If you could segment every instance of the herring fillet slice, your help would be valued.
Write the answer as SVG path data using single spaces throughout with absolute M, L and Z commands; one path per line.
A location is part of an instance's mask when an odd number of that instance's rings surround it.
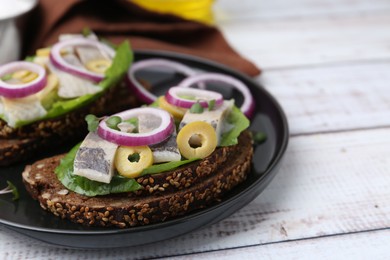
M 111 60 L 109 56 L 100 50 L 96 48 L 86 47 L 81 46 L 77 46 L 76 48 L 75 46 L 75 51 L 81 62 L 81 63 L 85 65 L 86 64 L 90 61 L 94 60 L 101 59 Z
M 181 155 L 177 146 L 176 139 L 177 136 L 175 127 L 173 132 L 167 139 L 162 142 L 150 146 L 153 155 L 153 159 L 154 163 L 168 162 L 173 161 L 181 161 Z M 161 123 L 161 119 L 158 117 L 151 114 L 146 115 L 140 115 L 138 118 L 138 129 L 139 133 L 146 133 L 158 127 Z
M 40 100 L 37 95 L 32 95 L 25 98 L 20 98 L 10 99 L 2 97 L 0 99 L 2 113 L 6 119 L 8 125 L 12 127 L 16 126 L 17 122 L 22 121 L 27 121 L 31 120 L 45 116 L 47 112 L 42 105 Z
M 165 140 L 164 141 L 154 145 L 151 145 L 150 148 L 153 154 L 154 163 L 168 162 L 173 161 L 180 161 L 181 159 L 181 155 L 177 146 L 176 137 L 177 137 L 176 130 L 174 127 L 174 132 Z
M 75 158 L 74 165 L 74 174 L 85 177 L 92 180 L 109 184 L 115 172 L 114 163 L 115 154 L 117 149 L 118 145 L 107 141 L 99 137 L 96 133 L 90 132 L 86 137 L 80 146 Z
M 222 105 L 214 110 L 210 111 L 206 109 L 200 114 L 196 113 L 192 113 L 188 110 L 185 114 L 181 122 L 180 121 L 179 129 L 183 128 L 187 124 L 191 122 L 198 121 L 203 121 L 208 123 L 215 129 L 217 136 L 217 143 L 219 146 L 221 136 L 225 131 L 226 122 L 224 122 L 226 117 L 231 111 L 234 104 L 233 99 L 228 101 L 224 101 Z
M 67 62 L 72 65 L 80 68 L 84 68 L 83 64 L 80 61 L 75 54 L 71 53 L 69 53 L 64 55 L 63 54 L 63 59 Z
M 96 85 L 89 81 L 73 75 L 62 71 L 56 68 L 49 62 L 47 63 L 49 70 L 59 78 L 59 86 L 58 95 L 63 98 L 74 98 L 89 94 L 95 94 L 98 92 L 102 91 L 102 88 Z

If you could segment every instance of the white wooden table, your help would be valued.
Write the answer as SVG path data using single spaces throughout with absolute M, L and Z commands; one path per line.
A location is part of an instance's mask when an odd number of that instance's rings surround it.
M 390 259 L 390 0 L 217 0 L 216 5 L 217 23 L 231 43 L 237 50 L 263 68 L 264 72 L 257 80 L 279 100 L 288 117 L 291 133 L 290 143 L 281 170 L 272 182 L 260 196 L 234 215 L 214 225 L 175 239 L 141 247 L 94 251 L 57 248 L 31 239 L 0 227 L 0 255 L 5 259 L 57 259 L 61 258 L 84 259 L 137 259 L 141 258 L 216 259 Z

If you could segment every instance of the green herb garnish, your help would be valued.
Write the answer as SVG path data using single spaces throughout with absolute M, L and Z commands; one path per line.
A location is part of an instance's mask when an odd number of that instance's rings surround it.
M 91 114 L 88 114 L 85 118 L 86 123 L 87 121 L 88 127 L 88 131 L 91 132 L 95 132 L 99 124 L 99 117 L 98 119 L 95 115 Z
M 137 127 L 138 125 L 138 118 L 130 118 L 126 120 L 124 120 L 122 121 L 133 125 Z
M 196 103 L 192 105 L 190 109 L 190 113 L 199 114 L 203 113 L 204 111 L 204 109 L 199 102 L 196 102 Z
M 25 56 L 27 57 L 23 60 L 30 62 L 33 62 L 35 58 L 35 56 Z
M 92 33 L 89 27 L 84 27 L 82 31 L 83 36 L 86 37 L 90 35 Z
M 128 160 L 133 163 L 135 162 L 139 162 L 140 158 L 140 154 L 139 153 L 136 153 L 132 154 L 128 156 Z
M 193 95 L 189 95 L 181 94 L 177 96 L 181 98 L 183 99 L 190 100 L 196 100 L 194 96 Z
M 16 187 L 12 182 L 8 181 L 7 182 L 8 186 L 5 188 L 1 190 L 0 189 L 0 194 L 4 194 L 11 193 L 13 194 L 13 198 L 11 199 L 16 200 L 20 199 L 19 198 L 19 193 Z
M 6 74 L 0 78 L 2 79 L 0 80 L 6 81 L 10 80 L 12 78 L 12 74 Z
M 209 101 L 208 104 L 208 109 L 209 111 L 213 110 L 215 106 L 216 100 L 213 99 Z
M 10 181 L 7 181 L 8 186 L 11 190 L 13 195 L 13 197 L 12 199 L 14 200 L 18 200 L 19 198 L 19 194 L 18 190 L 14 184 Z
M 134 129 L 131 130 L 132 133 L 138 133 L 138 118 L 134 117 L 136 118 L 130 118 L 126 120 L 123 120 L 124 123 L 126 123 L 130 124 L 134 126 Z
M 254 132 L 256 133 L 252 133 L 254 143 L 256 144 L 260 144 L 264 142 L 267 138 L 266 134 L 263 132 Z
M 122 117 L 121 119 L 119 116 L 113 116 L 109 117 L 106 121 L 106 125 L 110 128 L 116 130 L 121 130 L 118 127 L 118 123 L 119 125 L 122 121 Z

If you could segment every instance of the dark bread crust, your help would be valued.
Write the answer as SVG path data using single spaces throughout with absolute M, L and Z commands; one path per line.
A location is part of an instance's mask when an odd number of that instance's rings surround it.
M 209 168 L 210 164 L 215 165 L 214 170 L 205 176 L 201 174 L 190 183 L 187 187 L 177 187 L 173 185 L 168 189 L 153 193 L 146 192 L 137 194 L 133 193 L 116 194 L 92 197 L 87 197 L 68 190 L 60 183 L 53 172 L 63 155 L 53 157 L 39 161 L 27 167 L 23 173 L 23 181 L 27 190 L 33 198 L 38 200 L 42 208 L 51 212 L 55 215 L 87 226 L 101 226 L 106 227 L 113 226 L 123 228 L 160 222 L 180 216 L 197 209 L 203 208 L 216 203 L 220 201 L 224 194 L 246 179 L 247 174 L 250 170 L 253 151 L 252 140 L 249 132 L 244 132 L 239 139 L 239 144 L 234 146 L 235 152 L 229 153 L 223 162 L 216 160 L 201 164 L 209 159 L 205 158 L 196 166 L 200 174 L 202 167 Z M 157 175 L 165 176 L 175 176 L 194 165 L 180 167 L 174 170 Z M 156 178 L 157 174 L 145 178 Z M 217 148 L 217 152 L 226 148 Z
M 53 138 L 48 139 L 30 138 L 23 139 L 0 139 L 0 166 L 4 166 L 12 164 L 16 162 L 21 161 L 27 159 L 33 155 L 37 151 L 44 148 L 48 147 L 48 142 L 53 141 L 49 144 L 54 146 L 60 144 L 57 139 L 51 139 Z
M 217 149 L 209 156 L 202 160 L 196 161 L 183 167 L 177 169 L 173 171 L 169 171 L 162 174 L 147 175 L 145 176 L 136 178 L 136 181 L 144 188 L 133 193 L 134 196 L 138 196 L 152 194 L 158 195 L 167 192 L 181 190 L 187 188 L 214 173 L 220 165 L 226 162 L 230 158 L 237 156 L 239 151 L 236 146 L 227 146 L 225 147 L 221 147 Z M 240 143 L 251 143 L 252 139 L 249 132 L 245 132 L 240 138 Z
M 91 103 L 61 117 L 48 120 L 39 121 L 19 128 L 13 128 L 8 126 L 6 122 L 0 119 L 0 166 L 9 165 L 18 161 L 24 160 L 32 156 L 34 152 L 43 149 L 60 145 L 66 142 L 79 140 L 87 134 L 87 127 L 84 119 L 87 114 L 94 114 L 98 116 L 108 115 L 137 106 L 137 101 L 124 84 L 120 84 L 111 88 L 106 91 L 97 99 Z

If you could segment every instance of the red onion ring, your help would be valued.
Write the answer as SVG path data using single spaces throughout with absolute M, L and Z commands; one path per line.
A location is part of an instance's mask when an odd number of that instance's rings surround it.
M 23 84 L 10 84 L 0 79 L 0 95 L 9 98 L 20 98 L 28 96 L 38 92 L 43 89 L 46 85 L 47 80 L 46 79 L 46 73 L 45 69 L 41 66 L 31 62 L 21 61 L 14 62 L 8 63 L 0 67 L 0 78 L 5 75 L 15 72 L 19 70 L 26 70 L 31 71 L 38 74 L 38 77 L 30 82 Z
M 135 146 L 150 145 L 162 142 L 173 132 L 174 126 L 173 120 L 168 112 L 161 109 L 148 107 L 140 107 L 142 108 L 137 108 L 118 113 L 112 116 L 119 116 L 124 120 L 136 117 L 142 114 L 152 114 L 161 118 L 161 122 L 160 126 L 147 133 L 128 133 L 115 130 L 107 126 L 106 121 L 107 119 L 100 121 L 97 132 L 100 137 L 110 142 L 125 146 Z
M 61 54 L 61 50 L 65 48 L 70 47 L 81 45 L 94 47 L 100 49 L 104 53 L 108 54 L 111 59 L 115 56 L 115 51 L 110 47 L 98 41 L 86 38 L 71 38 L 57 43 L 51 48 L 50 55 L 50 60 L 53 65 L 57 68 L 61 70 L 97 83 L 101 81 L 105 77 L 103 75 L 86 70 L 88 69 L 78 67 L 68 63 L 62 58 Z
M 180 63 L 163 59 L 148 59 L 133 63 L 133 64 L 128 71 L 127 76 L 127 83 L 129 87 L 133 90 L 135 95 L 142 101 L 148 104 L 153 102 L 158 98 L 156 96 L 143 87 L 141 83 L 136 79 L 135 74 L 139 70 L 148 68 L 153 67 L 167 67 L 175 70 L 182 73 L 187 76 L 191 76 L 196 74 L 196 72 L 190 68 Z
M 188 77 L 179 83 L 178 87 L 184 87 L 188 88 L 195 84 L 199 83 L 210 82 L 220 82 L 225 83 L 241 92 L 244 98 L 244 101 L 240 108 L 243 113 L 248 117 L 252 116 L 254 111 L 255 105 L 253 97 L 250 91 L 246 85 L 242 82 L 233 77 L 227 75 L 216 73 L 203 73 L 205 74 L 200 74 Z
M 185 108 L 191 108 L 194 104 L 198 102 L 202 107 L 207 108 L 209 104 L 208 105 L 208 101 L 215 100 L 215 106 L 218 107 L 222 104 L 224 100 L 222 95 L 217 92 L 206 90 L 189 88 L 177 87 L 171 87 L 167 92 L 165 96 L 167 102 L 175 106 Z M 188 95 L 195 96 L 195 100 L 191 100 L 180 97 L 180 95 Z

